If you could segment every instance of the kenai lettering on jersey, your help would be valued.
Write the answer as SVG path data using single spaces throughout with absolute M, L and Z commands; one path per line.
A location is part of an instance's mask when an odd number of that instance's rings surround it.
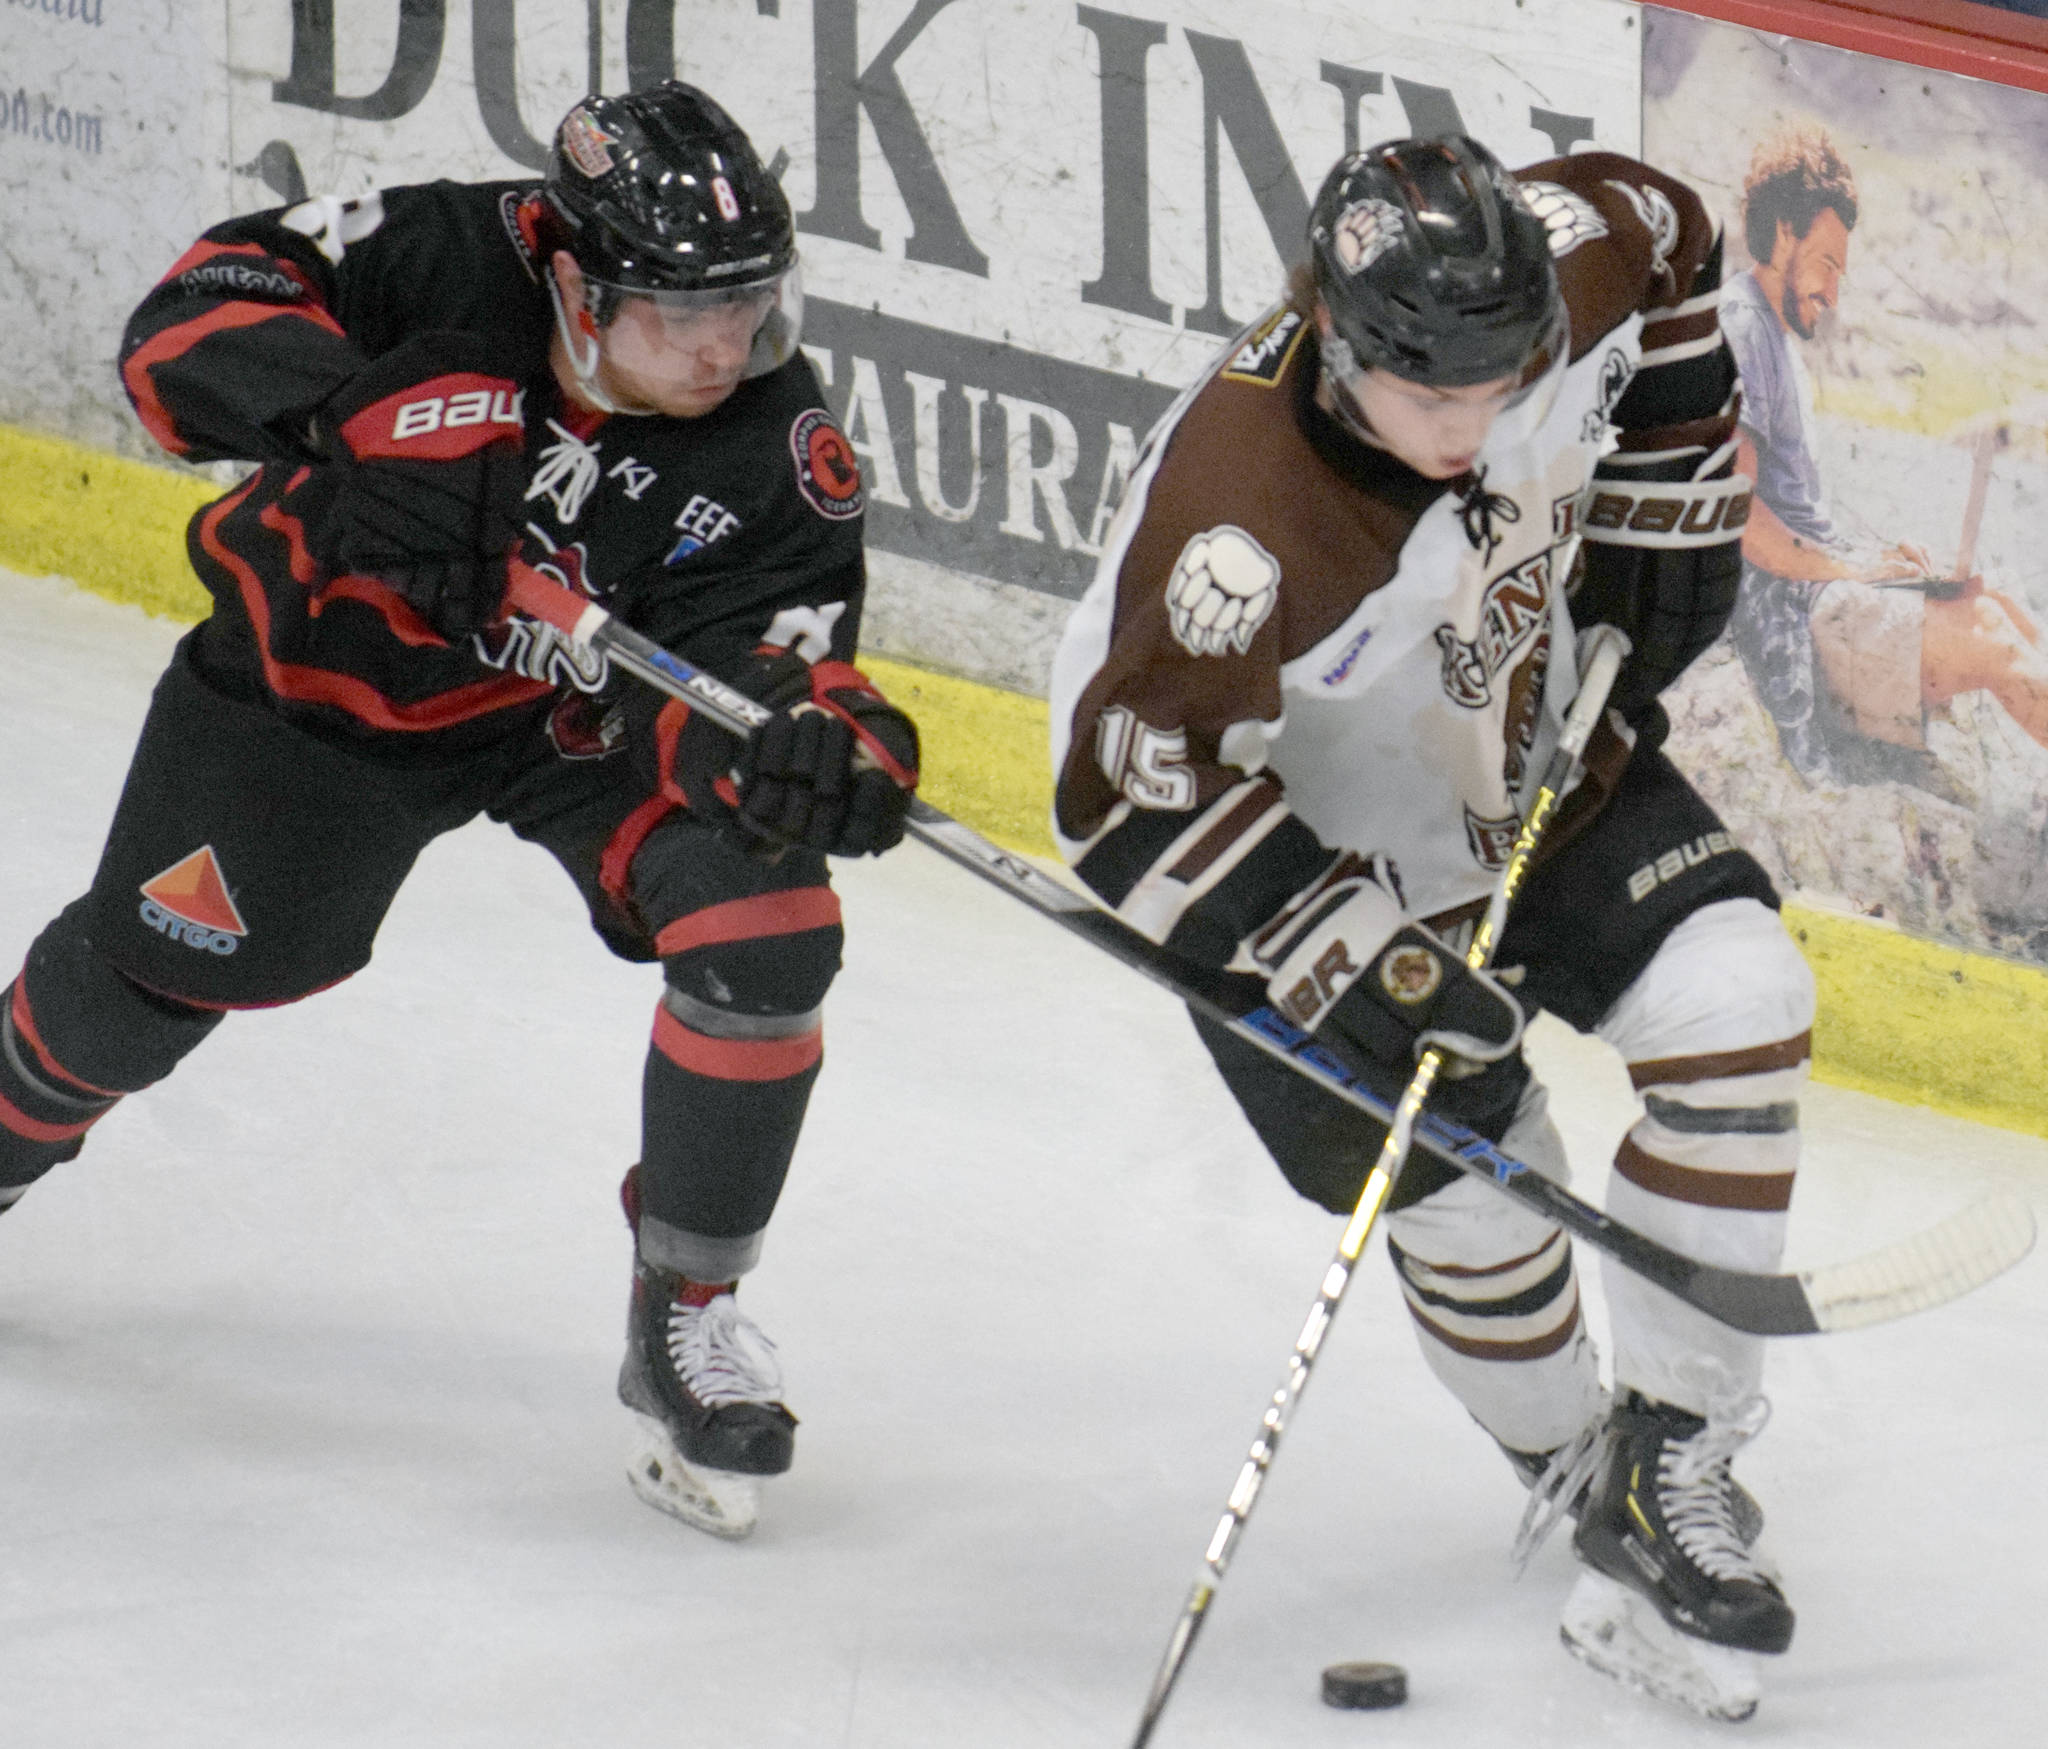
M 1442 655 L 1442 688 L 1455 704 L 1471 709 L 1482 709 L 1491 702 L 1493 679 L 1517 648 L 1547 620 L 1551 591 L 1551 554 L 1547 548 L 1498 576 L 1488 586 L 1481 603 L 1477 633 L 1472 640 L 1461 639 L 1452 624 L 1439 625 L 1433 632 Z
M 1219 374 L 1224 379 L 1270 387 L 1279 381 L 1305 328 L 1305 322 L 1301 312 L 1290 305 L 1281 307 L 1258 326 Z

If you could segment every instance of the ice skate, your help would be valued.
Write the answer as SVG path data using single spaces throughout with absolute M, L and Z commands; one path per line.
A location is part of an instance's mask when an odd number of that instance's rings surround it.
M 796 1419 L 780 1400 L 782 1382 L 774 1345 L 738 1308 L 730 1287 L 703 1287 L 641 1263 L 636 1265 L 628 1346 L 618 1385 L 619 1398 L 635 1413 L 635 1436 L 628 1455 L 628 1477 L 635 1491 L 647 1503 L 713 1535 L 736 1540 L 751 1534 L 758 1519 L 761 1478 L 789 1470 Z
M 1568 1649 L 1593 1667 L 1625 1683 L 1716 1718 L 1746 1718 L 1755 1708 L 1758 1690 L 1756 1655 L 1782 1653 L 1791 1641 L 1796 1618 L 1778 1585 L 1744 1541 L 1738 1529 L 1731 1456 L 1762 1427 L 1768 1408 L 1758 1397 L 1728 1414 L 1706 1418 L 1629 1393 L 1618 1403 L 1609 1424 L 1610 1452 L 1580 1514 L 1573 1547 L 1586 1568 L 1566 1607 L 1560 1631 Z
M 1611 1449 L 1609 1434 L 1610 1402 L 1603 1390 L 1601 1412 L 1574 1437 L 1551 1451 L 1533 1452 L 1502 1444 L 1501 1448 L 1529 1495 L 1511 1550 L 1511 1563 L 1518 1576 L 1564 1518 L 1578 1520 L 1594 1480 L 1601 1474 Z M 1729 1512 L 1736 1536 L 1745 1548 L 1754 1549 L 1762 1534 L 1765 1514 L 1753 1495 L 1730 1476 Z
M 1708 1718 L 1736 1722 L 1749 1718 L 1759 1705 L 1761 1689 L 1759 1654 L 1706 1642 L 1673 1629 L 1648 1600 L 1596 1570 L 1583 1566 L 1561 1616 L 1560 1636 L 1567 1651 L 1593 1669 L 1645 1695 L 1685 1707 Z

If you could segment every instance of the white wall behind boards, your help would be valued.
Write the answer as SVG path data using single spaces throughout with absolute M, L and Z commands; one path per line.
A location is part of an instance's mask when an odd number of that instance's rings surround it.
M 0 389 L 0 418 L 146 454 L 112 374 L 124 314 L 199 229 L 226 212 L 442 175 L 469 178 L 537 173 L 554 120 L 590 86 L 622 91 L 676 72 L 718 95 L 784 176 L 806 261 L 810 350 L 866 470 L 877 584 L 872 643 L 1034 690 L 1065 604 L 1083 588 L 1103 526 L 1143 431 L 1225 337 L 1273 298 L 1324 170 L 1350 144 L 1463 125 L 1514 164 L 1587 142 L 1632 152 L 1639 137 L 1639 11 L 1625 0 L 1372 0 L 1349 4 L 1183 0 L 183 0 L 0 0 L 0 197 L 10 215 L 0 315 L 39 336 Z M 94 118 L 91 147 L 44 129 L 45 103 Z

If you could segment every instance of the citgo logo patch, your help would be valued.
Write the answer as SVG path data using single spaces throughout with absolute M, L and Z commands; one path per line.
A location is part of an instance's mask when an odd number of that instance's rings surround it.
M 149 927 L 190 948 L 224 955 L 233 953 L 248 930 L 228 890 L 219 862 L 210 846 L 204 846 L 142 884 L 141 920 Z

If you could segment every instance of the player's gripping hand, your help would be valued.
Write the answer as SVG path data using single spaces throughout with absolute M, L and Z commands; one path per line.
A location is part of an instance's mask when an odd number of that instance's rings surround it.
M 329 398 L 314 418 L 314 442 L 328 459 L 319 488 L 326 502 L 307 531 L 313 553 L 331 573 L 368 575 L 389 584 L 440 635 L 455 642 L 504 616 L 507 553 L 523 526 L 525 478 L 522 391 L 489 342 L 465 332 L 435 332 L 418 335 L 366 367 Z
M 919 742 L 912 719 L 888 703 L 857 668 L 834 659 L 811 664 L 792 651 L 763 648 L 721 675 L 775 713 L 744 743 L 677 703 L 663 711 L 663 731 L 674 734 L 673 780 L 691 811 L 752 852 L 772 855 L 791 845 L 841 855 L 878 854 L 900 842 L 918 777 Z
M 1307 1030 L 1343 1041 L 1405 1080 L 1424 1051 L 1436 1047 L 1446 1053 L 1435 1104 L 1452 1115 L 1475 1116 L 1491 1111 L 1520 1087 L 1517 1054 L 1526 1019 L 1514 995 L 1493 975 L 1470 968 L 1438 935 L 1406 914 L 1384 858 L 1368 864 L 1351 857 L 1264 932 L 1252 952 L 1268 973 L 1268 992 L 1276 1008 Z

